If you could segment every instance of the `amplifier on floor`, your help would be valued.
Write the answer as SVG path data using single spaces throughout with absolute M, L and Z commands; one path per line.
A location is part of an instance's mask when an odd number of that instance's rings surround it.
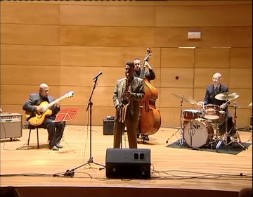
M 149 149 L 132 149 L 108 148 L 106 151 L 106 177 L 109 178 L 117 178 L 138 179 L 148 179 L 152 176 L 150 175 L 151 157 L 151 150 Z
M 114 118 L 113 116 L 107 116 L 106 119 L 103 120 L 103 135 L 111 135 L 113 134 Z
M 0 137 L 1 139 L 6 138 L 10 138 L 11 140 L 14 138 L 18 138 L 22 137 L 22 115 L 17 113 L 9 113 L 5 112 L 7 113 L 0 113 Z

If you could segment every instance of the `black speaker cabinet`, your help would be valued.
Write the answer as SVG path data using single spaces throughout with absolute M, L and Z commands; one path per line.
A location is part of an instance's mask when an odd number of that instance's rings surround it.
M 114 118 L 112 117 L 108 118 L 103 120 L 103 135 L 113 135 Z
M 107 178 L 136 179 L 148 179 L 152 176 L 150 174 L 151 158 L 151 153 L 150 149 L 130 149 L 108 148 L 106 151 L 106 176 Z
M 1 139 L 6 138 L 10 138 L 11 140 L 14 138 L 18 138 L 22 136 L 22 115 L 17 113 L 1 113 L 0 116 L 0 137 Z

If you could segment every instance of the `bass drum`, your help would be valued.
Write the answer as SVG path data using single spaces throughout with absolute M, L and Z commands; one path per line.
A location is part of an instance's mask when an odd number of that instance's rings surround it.
M 193 121 L 189 121 L 187 125 L 184 127 L 183 134 L 184 140 L 187 144 L 190 147 L 194 148 L 198 148 L 208 144 L 211 139 L 212 139 L 214 135 L 214 131 L 212 126 L 210 123 L 206 122 L 202 122 L 195 120 L 191 120 Z

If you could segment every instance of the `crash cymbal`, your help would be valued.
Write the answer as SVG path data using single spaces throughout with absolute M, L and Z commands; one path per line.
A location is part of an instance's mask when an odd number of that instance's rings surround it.
M 187 98 L 183 96 L 182 96 L 172 93 L 173 95 L 177 97 L 186 102 L 188 102 L 192 104 L 194 103 L 192 103 L 193 101 L 192 100 Z
M 218 100 L 231 100 L 236 99 L 240 96 L 236 93 L 232 93 L 224 92 L 226 93 L 221 93 L 216 95 L 215 98 Z
M 191 98 L 188 98 L 189 102 L 192 104 L 197 104 L 198 102 Z

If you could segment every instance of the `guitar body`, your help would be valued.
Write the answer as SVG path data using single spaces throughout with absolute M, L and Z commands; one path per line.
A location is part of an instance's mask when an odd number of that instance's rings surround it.
M 48 116 L 52 115 L 52 110 L 50 108 L 55 104 L 66 98 L 69 98 L 74 96 L 74 92 L 72 91 L 70 91 L 63 96 L 55 100 L 54 101 L 49 103 L 46 101 L 41 102 L 39 106 L 43 108 L 44 109 L 42 113 L 38 114 L 39 113 L 34 113 L 26 112 L 26 118 L 30 125 L 36 126 L 41 125 L 44 121 L 46 116 Z
M 28 122 L 32 125 L 35 126 L 41 125 L 44 121 L 46 116 L 48 116 L 52 115 L 52 110 L 48 109 L 46 111 L 40 114 L 35 113 L 37 114 L 26 113 Z M 45 101 L 43 101 L 39 106 L 44 108 L 48 108 L 47 107 L 49 103 Z

